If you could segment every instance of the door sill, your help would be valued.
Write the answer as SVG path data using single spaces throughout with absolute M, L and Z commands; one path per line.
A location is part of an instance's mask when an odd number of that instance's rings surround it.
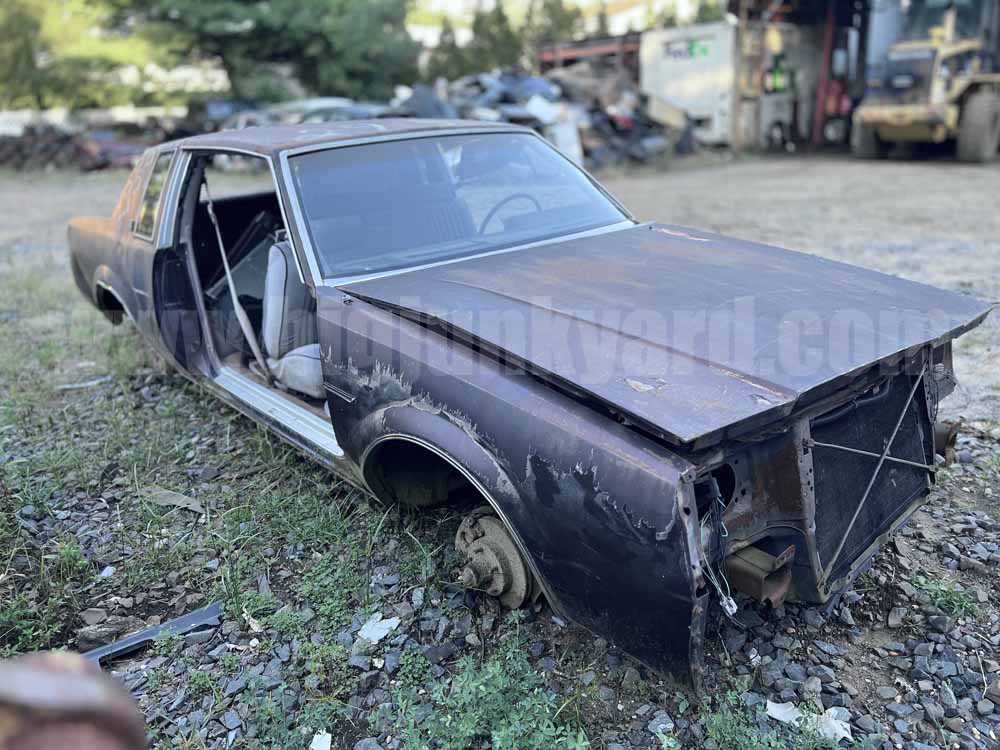
M 337 441 L 332 425 L 329 420 L 319 416 L 303 406 L 297 404 L 292 396 L 282 393 L 259 383 L 227 366 L 222 366 L 213 382 L 253 410 L 269 418 L 288 431 L 314 446 L 319 450 L 336 458 L 342 458 L 345 454 Z

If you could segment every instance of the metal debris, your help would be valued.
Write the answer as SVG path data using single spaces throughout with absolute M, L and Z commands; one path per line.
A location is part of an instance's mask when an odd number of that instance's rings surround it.
M 214 627 L 219 625 L 223 606 L 220 600 L 207 606 L 180 617 L 135 633 L 108 645 L 87 652 L 82 655 L 92 662 L 98 663 L 110 658 L 134 652 L 147 644 L 162 634 L 182 635 L 204 627 Z

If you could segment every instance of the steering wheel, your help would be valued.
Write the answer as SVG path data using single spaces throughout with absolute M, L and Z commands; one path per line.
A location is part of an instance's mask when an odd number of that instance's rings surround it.
M 488 213 L 480 225 L 477 232 L 478 235 L 483 235 L 485 230 L 491 221 L 502 207 L 515 200 L 522 199 L 529 201 L 534 205 L 536 212 L 541 212 L 542 208 L 539 202 L 531 195 L 524 193 L 515 193 L 506 197 L 496 204 Z

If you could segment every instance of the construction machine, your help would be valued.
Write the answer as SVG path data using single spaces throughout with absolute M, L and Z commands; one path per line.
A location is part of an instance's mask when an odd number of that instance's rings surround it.
M 871 70 L 862 103 L 855 109 L 851 140 L 853 153 L 860 158 L 884 158 L 893 143 L 940 143 L 956 141 L 959 159 L 969 162 L 989 162 L 995 157 L 1000 146 L 1000 0 L 902 0 L 902 20 L 901 37 L 889 47 L 886 63 Z

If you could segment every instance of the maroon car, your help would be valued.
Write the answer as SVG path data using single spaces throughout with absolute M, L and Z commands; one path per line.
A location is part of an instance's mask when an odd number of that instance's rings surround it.
M 787 597 L 820 604 L 844 589 L 926 497 L 934 481 L 936 405 L 954 388 L 951 341 L 983 321 L 990 306 L 969 297 L 803 254 L 689 229 L 639 222 L 602 187 L 527 128 L 485 122 L 386 120 L 251 129 L 193 137 L 148 150 L 130 177 L 112 218 L 78 218 L 70 224 L 72 265 L 80 290 L 115 323 L 129 317 L 148 343 L 182 372 L 378 499 L 421 507 L 451 502 L 469 509 L 455 542 L 466 564 L 457 577 L 514 608 L 542 595 L 555 611 L 609 639 L 654 668 L 700 675 L 706 616 L 713 599 L 734 612 L 737 591 L 778 606 Z

